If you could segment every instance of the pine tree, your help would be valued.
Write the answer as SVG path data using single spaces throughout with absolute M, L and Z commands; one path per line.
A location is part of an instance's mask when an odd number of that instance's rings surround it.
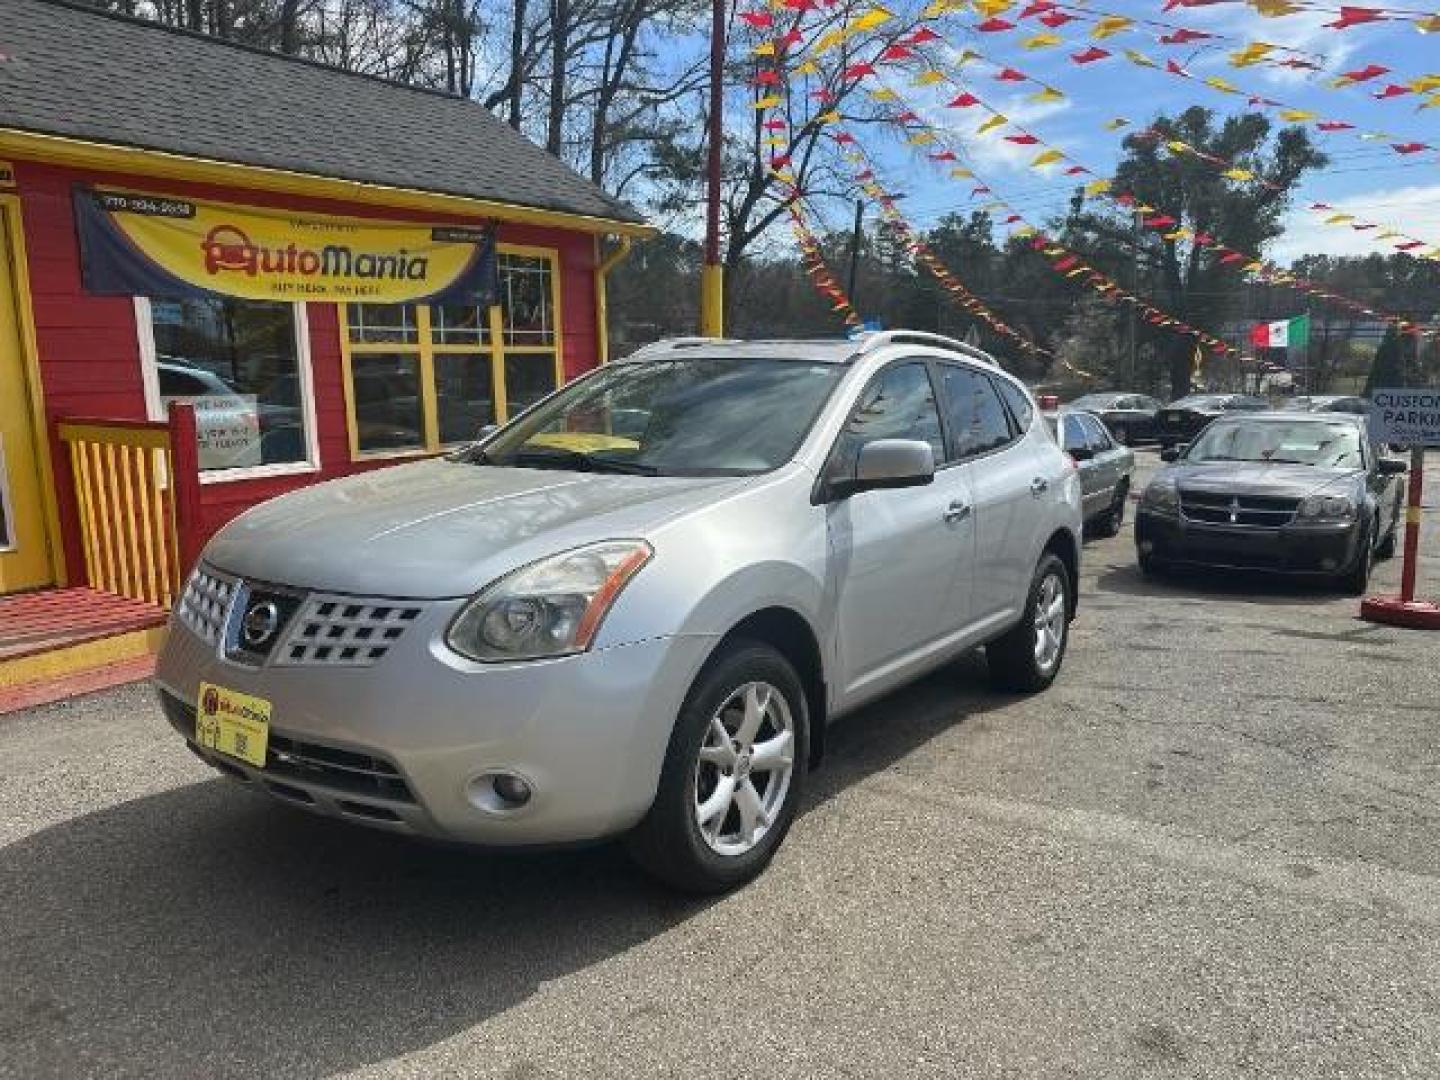
M 1404 384 L 1404 366 L 1401 340 L 1395 327 L 1391 325 L 1387 329 L 1381 343 L 1376 351 L 1363 393 L 1369 399 L 1377 388 L 1400 386 Z

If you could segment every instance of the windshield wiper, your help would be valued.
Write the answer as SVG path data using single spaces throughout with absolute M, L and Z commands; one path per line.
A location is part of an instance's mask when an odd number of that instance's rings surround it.
M 656 466 L 604 457 L 571 449 L 529 447 L 516 450 L 507 460 L 499 461 L 488 459 L 489 463 L 523 467 L 556 468 L 590 472 L 654 476 L 660 473 Z

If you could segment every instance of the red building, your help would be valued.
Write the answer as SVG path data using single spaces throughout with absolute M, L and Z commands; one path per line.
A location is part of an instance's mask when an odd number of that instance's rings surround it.
M 445 449 L 605 359 L 605 272 L 647 228 L 637 215 L 471 102 L 51 0 L 3 0 L 0 17 L 0 594 L 81 584 L 163 605 L 193 545 L 243 509 L 296 486 Z M 168 423 L 168 405 L 176 400 L 194 407 Z

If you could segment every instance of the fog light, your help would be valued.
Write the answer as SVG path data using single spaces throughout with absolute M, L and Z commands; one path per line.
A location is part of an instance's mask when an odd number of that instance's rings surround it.
M 465 792 L 468 801 L 478 809 L 495 814 L 506 814 L 520 811 L 532 800 L 534 793 L 531 783 L 523 777 L 510 771 L 492 771 L 476 776 L 467 783 Z

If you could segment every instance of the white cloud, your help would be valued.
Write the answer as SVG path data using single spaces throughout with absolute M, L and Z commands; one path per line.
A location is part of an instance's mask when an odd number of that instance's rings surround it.
M 1293 208 L 1285 219 L 1286 233 L 1274 243 L 1268 253 L 1271 258 L 1283 264 L 1303 254 L 1360 255 L 1393 253 L 1396 240 L 1377 242 L 1372 238 L 1389 226 L 1440 246 L 1440 183 L 1366 192 L 1363 196 L 1325 200 L 1334 210 L 1322 212 L 1308 211 L 1311 199 Z M 1349 223 L 1326 225 L 1325 219 L 1335 213 L 1350 213 L 1363 222 L 1377 222 L 1381 228 L 1357 232 Z

